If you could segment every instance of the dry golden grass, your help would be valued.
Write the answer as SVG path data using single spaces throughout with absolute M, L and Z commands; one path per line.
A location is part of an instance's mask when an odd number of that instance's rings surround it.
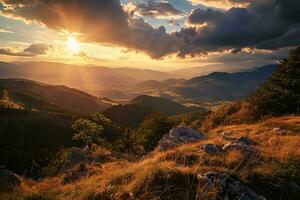
M 280 174 L 283 180 L 291 173 L 299 174 L 298 164 L 300 164 L 300 116 L 288 116 L 286 117 L 268 119 L 260 123 L 224 126 L 213 129 L 208 135 L 207 139 L 197 143 L 184 145 L 176 149 L 165 152 L 156 153 L 148 156 L 137 162 L 124 161 L 110 161 L 100 165 L 92 164 L 88 164 L 88 169 L 94 171 L 92 176 L 80 179 L 76 182 L 69 184 L 62 184 L 63 175 L 59 175 L 55 177 L 43 179 L 40 183 L 24 179 L 20 189 L 13 194 L 9 194 L 3 198 L 13 197 L 13 199 L 17 199 L 22 196 L 27 196 L 34 193 L 39 193 L 54 199 L 65 200 L 71 199 L 80 200 L 84 199 L 97 193 L 104 199 L 108 197 L 112 199 L 154 199 L 162 195 L 168 199 L 172 199 L 174 191 L 184 199 L 213 199 L 216 192 L 212 187 L 209 191 L 203 192 L 204 187 L 197 188 L 193 185 L 194 177 L 196 173 L 213 171 L 230 174 L 247 183 L 253 184 L 253 176 L 271 177 L 275 174 Z M 211 155 L 206 154 L 202 149 L 203 144 L 210 143 L 219 145 L 223 145 L 227 142 L 219 136 L 223 130 L 232 131 L 231 137 L 247 136 L 257 143 L 253 147 L 257 153 L 248 153 L 237 150 Z M 273 130 L 278 127 L 283 131 L 278 133 Z M 176 183 L 177 189 L 173 188 Z M 190 191 L 196 191 L 195 194 Z

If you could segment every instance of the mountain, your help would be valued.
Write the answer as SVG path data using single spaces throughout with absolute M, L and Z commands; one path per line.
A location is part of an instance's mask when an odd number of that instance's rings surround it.
M 198 107 L 187 107 L 185 106 L 168 99 L 157 97 L 145 95 L 141 95 L 133 99 L 128 103 L 133 104 L 134 104 L 146 106 L 156 111 L 163 113 L 163 114 L 172 115 L 190 112 L 202 110 Z
M 67 112 L 86 115 L 101 111 L 113 104 L 106 99 L 104 100 L 93 96 L 84 92 L 71 88 L 65 86 L 55 85 L 50 85 L 38 82 L 22 79 L 0 79 L 1 102 L 8 107 L 21 108 L 26 108 L 31 110 L 35 110 L 51 112 Z
M 146 117 L 156 112 L 152 109 L 146 106 L 133 104 L 127 104 L 125 105 L 118 105 L 112 106 L 106 109 L 102 112 L 106 117 L 110 119 L 115 123 L 120 125 L 124 127 L 137 127 L 144 121 Z
M 164 72 L 152 70 L 129 68 L 113 68 L 97 66 L 83 66 L 49 62 L 36 62 L 10 63 L 0 62 L 0 78 L 20 78 L 43 82 L 49 84 L 63 85 L 81 90 L 97 96 L 105 96 L 111 98 L 126 98 L 127 93 L 123 90 L 136 84 L 150 79 L 159 80 L 174 78 L 175 76 Z
M 186 81 L 181 85 L 173 88 L 170 90 L 176 93 L 185 98 L 190 98 L 199 101 L 216 101 L 233 100 L 237 100 L 242 98 L 248 95 L 256 90 L 259 86 L 261 84 L 266 81 L 277 67 L 277 65 L 267 65 L 256 69 L 252 71 L 232 73 L 222 72 L 215 72 L 208 75 L 204 76 L 197 77 Z
M 129 91 L 133 94 L 141 94 L 154 95 L 174 100 L 181 103 L 210 102 L 227 101 L 238 100 L 248 95 L 256 90 L 259 86 L 261 84 L 268 79 L 277 67 L 274 63 L 270 65 L 266 65 L 255 69 L 251 71 L 237 72 L 233 73 L 223 72 L 214 72 L 207 75 L 193 78 L 188 80 L 180 79 L 176 79 L 172 81 L 148 81 L 137 84 Z

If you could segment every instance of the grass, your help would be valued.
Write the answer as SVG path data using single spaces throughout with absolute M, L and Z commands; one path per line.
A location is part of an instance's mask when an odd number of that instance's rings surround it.
M 32 195 L 39 195 L 49 199 L 56 199 L 63 200 L 72 199 L 76 200 L 91 199 L 209 199 L 215 199 L 218 193 L 217 188 L 200 186 L 195 177 L 197 173 L 206 172 L 219 172 L 228 174 L 252 188 L 253 190 L 269 199 L 296 199 L 300 192 L 293 189 L 293 184 L 300 181 L 300 116 L 288 116 L 279 118 L 271 118 L 259 123 L 253 124 L 230 125 L 218 127 L 212 130 L 207 135 L 209 139 L 192 144 L 185 145 L 173 150 L 152 154 L 138 161 L 118 160 L 110 160 L 101 164 L 88 164 L 87 168 L 93 171 L 93 175 L 69 184 L 62 184 L 63 174 L 52 177 L 46 178 L 39 182 L 23 179 L 21 187 L 13 194 L 5 194 L 4 199 L 28 199 Z M 250 153 L 234 150 L 217 154 L 212 156 L 205 153 L 201 148 L 206 143 L 210 143 L 222 145 L 227 142 L 220 135 L 221 131 L 232 131 L 231 137 L 247 136 L 257 143 L 253 147 L 256 153 Z M 277 127 L 285 131 L 279 135 L 272 130 Z M 98 154 L 110 155 L 106 150 L 98 150 Z

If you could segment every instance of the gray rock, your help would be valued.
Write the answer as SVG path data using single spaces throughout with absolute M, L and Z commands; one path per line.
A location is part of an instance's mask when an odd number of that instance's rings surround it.
M 8 170 L 2 169 L 4 170 L 0 170 L 0 192 L 11 192 L 17 187 L 21 184 L 21 182 L 17 175 L 16 175 L 12 172 L 9 170 Z
M 227 137 L 223 137 L 224 140 L 230 141 L 236 143 L 241 143 L 247 145 L 255 145 L 256 143 L 254 141 L 247 137 L 243 136 L 237 138 Z
M 205 153 L 210 154 L 216 154 L 222 152 L 222 148 L 214 144 L 204 144 L 202 148 L 205 152 Z
M 199 184 L 209 188 L 213 188 L 217 189 L 218 193 L 217 195 L 217 199 L 232 200 L 261 200 L 265 199 L 261 197 L 252 190 L 238 181 L 231 178 L 228 175 L 215 172 L 208 172 L 210 173 L 197 174 L 197 179 L 199 180 Z
M 230 150 L 235 149 L 243 151 L 251 151 L 251 152 L 255 150 L 249 146 L 241 142 L 237 142 L 233 141 L 234 142 L 230 142 L 224 145 L 223 144 L 222 150 L 226 151 Z
M 192 143 L 203 139 L 205 138 L 205 136 L 197 131 L 193 129 L 182 126 L 178 127 L 176 127 L 171 129 L 169 132 L 170 133 L 165 134 L 161 140 L 160 140 L 158 145 L 156 148 L 156 150 L 163 151 L 169 150 L 184 144 Z

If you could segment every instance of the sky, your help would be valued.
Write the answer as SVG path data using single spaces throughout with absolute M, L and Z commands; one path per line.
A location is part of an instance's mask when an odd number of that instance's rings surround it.
M 202 66 L 203 68 L 214 65 L 223 65 L 225 70 L 233 66 L 245 67 L 262 65 L 275 62 L 287 56 L 289 51 L 300 44 L 300 0 L 294 0 L 163 0 L 138 0 L 134 1 L 122 0 L 0 0 L 0 61 L 13 62 L 36 61 L 50 61 L 79 64 L 118 67 L 130 67 L 156 69 L 166 71 L 170 70 Z

